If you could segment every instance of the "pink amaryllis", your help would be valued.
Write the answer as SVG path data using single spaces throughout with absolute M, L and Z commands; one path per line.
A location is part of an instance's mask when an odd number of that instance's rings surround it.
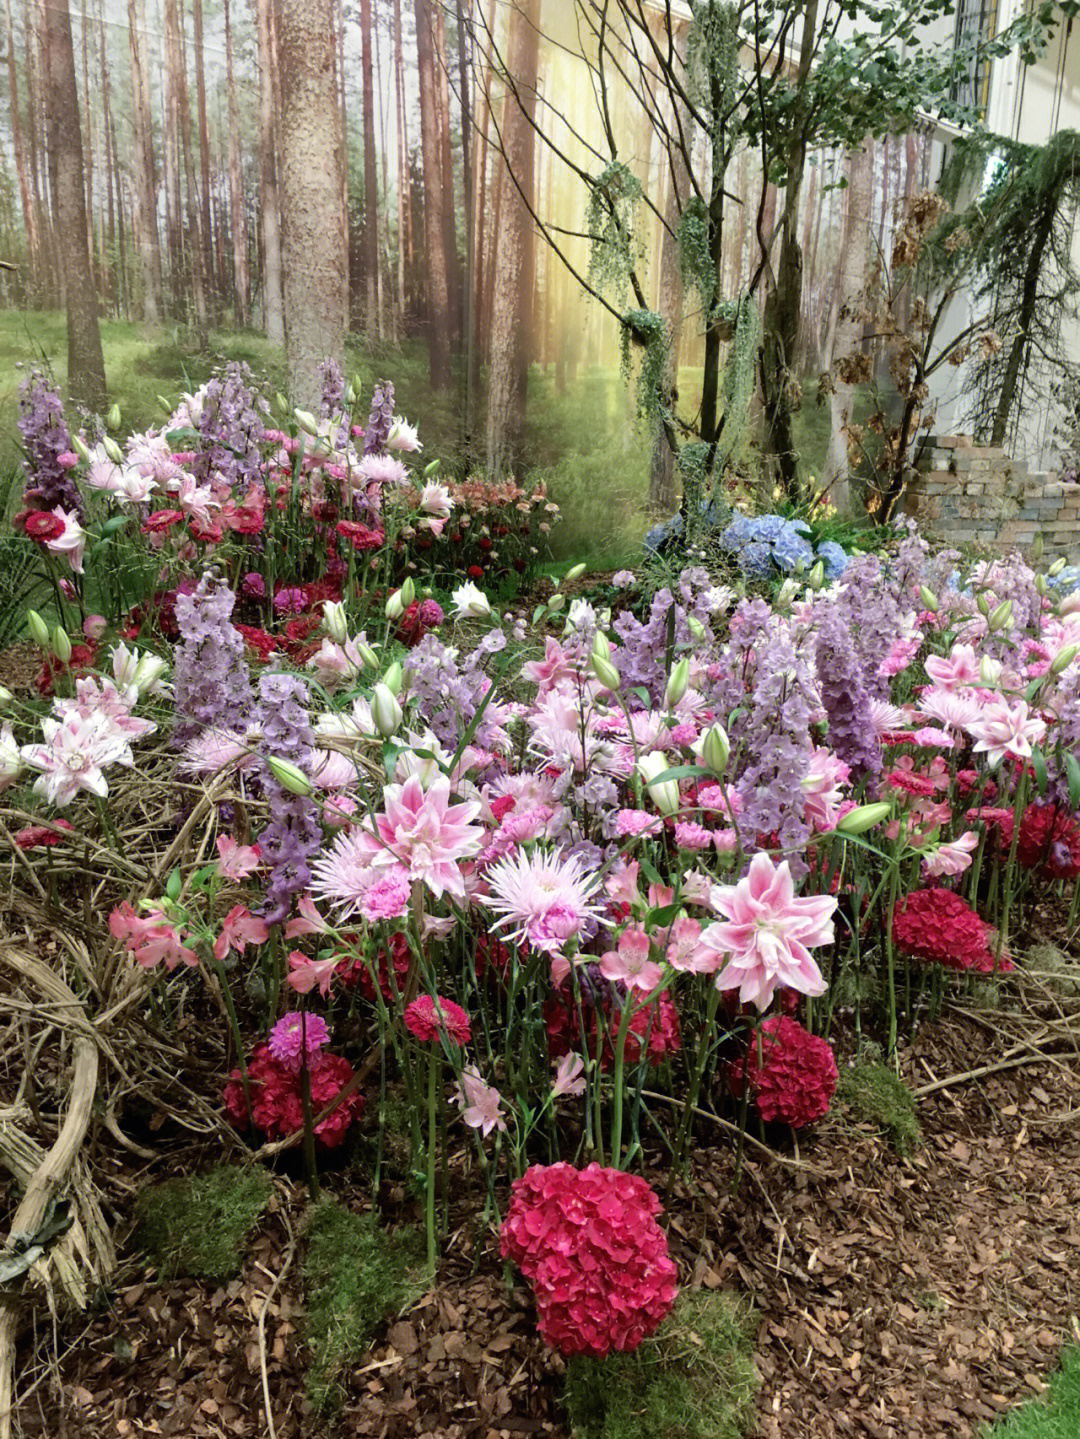
M 827 987 L 809 949 L 832 942 L 834 935 L 832 918 L 837 902 L 833 896 L 797 896 L 788 862 L 776 865 L 766 852 L 756 853 L 746 876 L 736 884 L 714 886 L 711 903 L 723 919 L 710 925 L 701 935 L 701 945 L 727 958 L 715 981 L 719 990 L 739 989 L 740 1003 L 753 1003 L 760 1011 L 768 1007 L 778 984 L 811 996 L 822 995 Z
M 517 942 L 526 942 L 535 949 L 550 955 L 558 954 L 569 940 L 580 933 L 585 923 L 600 916 L 595 901 L 599 880 L 587 872 L 577 856 L 562 856 L 536 847 L 529 853 L 520 851 L 490 867 L 484 875 L 490 893 L 482 902 L 500 917 L 493 927 L 507 930 L 505 937 Z
M 502 1100 L 498 1090 L 484 1082 L 476 1066 L 467 1066 L 461 1073 L 457 1095 L 457 1101 L 462 1112 L 462 1118 L 468 1127 L 480 1130 L 485 1139 L 494 1128 L 505 1133 L 507 1127 L 506 1121 L 501 1112 Z

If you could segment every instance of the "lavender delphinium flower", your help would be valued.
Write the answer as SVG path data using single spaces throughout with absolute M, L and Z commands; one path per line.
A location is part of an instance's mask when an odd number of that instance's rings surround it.
M 266 402 L 255 392 L 251 371 L 245 363 L 232 361 L 204 387 L 201 410 L 196 425 L 203 443 L 193 468 L 202 481 L 219 472 L 230 484 L 240 487 L 263 484 L 261 445 L 266 441 L 263 417 L 269 411 Z
M 345 380 L 341 367 L 335 359 L 328 357 L 316 367 L 321 385 L 321 414 L 323 418 L 330 418 L 342 414 L 345 404 Z
M 59 394 L 40 371 L 35 370 L 20 384 L 17 423 L 25 453 L 23 464 L 29 481 L 25 496 L 27 501 L 38 508 L 49 511 L 59 506 L 84 521 L 86 515 L 84 503 L 72 477 L 70 465 L 60 460 L 72 454 L 72 440 L 64 415 L 63 404 Z
M 364 455 L 380 454 L 384 452 L 394 423 L 394 385 L 388 381 L 378 381 L 374 389 L 368 423 L 364 435 Z
M 266 899 L 262 914 L 268 923 L 280 923 L 287 917 L 293 896 L 307 889 L 311 881 L 310 862 L 321 846 L 322 834 L 317 806 L 309 796 L 293 794 L 278 781 L 264 761 L 259 772 L 272 819 L 258 837 L 259 851 L 268 870 Z M 298 677 L 282 673 L 262 674 L 259 684 L 259 719 L 266 754 L 287 761 L 305 773 L 310 773 L 314 739 L 308 708 L 308 690 Z
M 914 613 L 915 603 L 910 596 L 898 591 L 876 556 L 864 555 L 853 559 L 845 570 L 836 602 L 836 612 L 842 615 L 847 637 L 857 659 L 863 684 L 872 697 L 888 698 L 889 678 L 881 673 L 881 666 L 895 638 L 905 631 L 906 620 Z
M 845 615 L 838 608 L 828 608 L 821 621 L 816 650 L 816 664 L 822 701 L 828 720 L 828 741 L 836 756 L 849 765 L 853 781 L 879 774 L 882 766 L 881 748 L 871 721 L 870 699 Z
M 173 665 L 176 715 L 172 741 L 179 746 L 206 730 L 221 729 L 242 735 L 253 713 L 253 698 L 242 637 L 230 621 L 236 595 L 211 572 L 203 576 L 195 593 L 176 597 L 176 619 L 182 639 L 175 652 Z

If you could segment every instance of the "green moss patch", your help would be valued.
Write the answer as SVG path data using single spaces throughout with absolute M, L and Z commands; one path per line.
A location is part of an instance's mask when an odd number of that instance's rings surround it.
M 661 1329 L 630 1355 L 613 1355 L 602 1361 L 577 1357 L 568 1364 L 564 1399 L 576 1439 L 741 1439 L 753 1429 L 758 1378 L 752 1359 L 756 1324 L 745 1302 L 723 1291 L 684 1293 Z
M 849 1106 L 856 1118 L 874 1124 L 888 1136 L 898 1154 L 905 1156 L 910 1155 L 921 1140 L 921 1131 L 916 1115 L 914 1096 L 892 1069 L 881 1063 L 859 1063 L 854 1068 L 841 1070 L 837 1097 Z
M 308 1394 L 319 1409 L 329 1407 L 341 1396 L 340 1373 L 367 1350 L 377 1328 L 388 1315 L 399 1313 L 425 1291 L 421 1250 L 416 1231 L 386 1232 L 369 1216 L 360 1216 L 328 1197 L 315 1206 L 308 1229 L 305 1274 L 307 1301 L 306 1338 L 313 1357 L 308 1376 Z
M 272 1192 L 272 1179 L 263 1169 L 224 1165 L 199 1175 L 173 1179 L 145 1188 L 137 1198 L 135 1242 L 164 1278 L 184 1276 L 226 1279 L 239 1273 L 243 1256 L 243 1243 L 265 1210 Z

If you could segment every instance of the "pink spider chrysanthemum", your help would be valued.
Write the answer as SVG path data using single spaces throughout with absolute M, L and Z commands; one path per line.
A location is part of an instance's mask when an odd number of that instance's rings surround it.
M 283 1015 L 271 1029 L 268 1043 L 271 1055 L 281 1064 L 295 1072 L 300 1070 L 305 1051 L 309 1066 L 329 1040 L 329 1030 L 325 1020 L 317 1014 L 292 1011 Z
M 809 948 L 833 942 L 832 916 L 838 902 L 831 896 L 796 897 L 788 862 L 775 865 L 767 852 L 756 853 L 746 876 L 736 884 L 714 886 L 711 902 L 723 919 L 710 925 L 701 936 L 701 948 L 722 954 L 727 959 L 715 982 L 720 990 L 738 989 L 741 1003 L 753 1003 L 761 1011 L 768 1006 L 778 984 L 811 996 L 825 993 L 826 986 Z
M 495 922 L 494 929 L 507 928 L 506 938 L 519 942 L 526 941 L 534 948 L 549 954 L 558 953 L 569 939 L 578 934 L 586 922 L 599 916 L 596 900 L 598 879 L 585 871 L 580 860 L 574 856 L 565 857 L 537 848 L 530 853 L 521 852 L 503 859 L 486 871 L 485 878 L 490 894 L 482 903 L 501 917 Z

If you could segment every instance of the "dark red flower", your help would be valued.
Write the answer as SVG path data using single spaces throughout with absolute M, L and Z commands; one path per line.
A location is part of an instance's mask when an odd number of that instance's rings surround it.
M 183 521 L 184 517 L 182 511 L 173 509 L 162 509 L 151 513 L 142 524 L 141 529 L 144 534 L 162 533 Z
M 681 1049 L 681 1035 L 677 1008 L 669 991 L 665 991 L 648 1006 L 639 1006 L 631 1017 L 624 1045 L 624 1059 L 627 1064 L 636 1064 L 643 1059 L 654 1066 Z M 581 1024 L 569 987 L 563 987 L 544 1006 L 549 1053 L 553 1059 L 582 1048 Z M 608 993 L 602 1000 L 605 1012 L 604 1038 L 601 1053 L 601 1066 L 606 1071 L 613 1069 L 616 1057 L 614 1037 L 620 1028 L 621 1013 L 614 993 Z M 591 1053 L 596 1053 L 597 1013 L 594 1000 L 583 1007 L 587 1047 Z
M 22 526 L 26 535 L 31 539 L 43 544 L 56 538 L 64 532 L 65 526 L 64 520 L 48 511 L 30 511 L 25 516 Z
M 548 1166 L 534 1165 L 512 1185 L 512 1199 L 502 1227 L 501 1246 L 503 1257 L 513 1259 L 531 1285 L 537 1304 L 539 1332 L 546 1343 L 564 1355 L 585 1354 L 601 1358 L 613 1351 L 630 1352 L 652 1334 L 670 1311 L 678 1292 L 676 1267 L 668 1253 L 666 1236 L 655 1219 L 662 1207 L 644 1178 L 594 1164 L 581 1171 L 564 1162 Z
M 346 521 L 339 521 L 335 527 L 337 534 L 347 541 L 358 551 L 366 551 L 380 548 L 384 542 L 385 537 L 383 532 L 372 529 L 360 522 Z
M 411 1034 L 421 1042 L 435 1041 L 443 1031 L 458 1045 L 463 1046 L 471 1039 L 471 1026 L 468 1014 L 456 1003 L 444 997 L 434 997 L 425 994 L 412 1001 L 406 1008 L 403 1017 L 405 1026 Z
M 492 540 L 486 536 L 481 536 L 478 541 L 478 546 L 482 551 L 487 552 L 492 549 Z
M 752 1038 L 746 1055 L 729 1066 L 729 1081 L 733 1094 L 742 1095 L 744 1082 L 748 1083 L 758 1111 L 765 1122 L 781 1122 L 800 1129 L 827 1114 L 838 1080 L 838 1070 L 832 1049 L 824 1039 L 810 1034 L 801 1024 L 786 1015 L 777 1014 L 764 1021 Z
M 467 576 L 471 579 L 475 581 L 482 579 L 485 573 L 483 567 L 479 565 L 470 565 L 467 570 Z
M 56 679 L 65 673 L 77 678 L 94 664 L 98 647 L 95 641 L 73 645 L 70 659 L 66 663 L 62 662 L 54 655 L 50 655 L 44 660 L 42 668 L 35 680 L 35 687 L 43 697 L 53 695 Z
M 264 663 L 276 652 L 280 649 L 279 640 L 262 629 L 241 623 L 235 621 L 235 627 L 245 640 L 246 645 L 252 649 Z
M 1080 828 L 1072 814 L 1052 804 L 1035 804 L 1027 806 L 1022 816 L 1017 846 L 1017 859 L 1024 868 L 1035 870 L 1045 878 L 1071 880 L 1080 876 Z M 1014 828 L 1014 813 L 1006 810 L 997 822 L 1002 856 L 1006 858 L 1011 851 Z
M 257 1045 L 248 1066 L 248 1086 L 251 1102 L 251 1118 L 255 1127 L 269 1139 L 287 1138 L 303 1127 L 303 1105 L 300 1072 L 294 1072 L 273 1058 L 266 1042 Z M 309 1069 L 313 1110 L 316 1114 L 334 1099 L 355 1075 L 352 1067 L 343 1056 L 321 1051 Z M 341 1144 L 352 1124 L 362 1113 L 365 1102 L 362 1092 L 354 1091 L 329 1115 L 315 1126 L 315 1136 L 326 1149 L 333 1149 Z M 241 1130 L 248 1126 L 248 1114 L 240 1069 L 234 1069 L 224 1089 L 224 1105 L 230 1121 Z
M 981 973 L 1008 972 L 1014 966 L 1005 952 L 998 959 L 988 946 L 992 930 L 963 899 L 953 891 L 941 888 L 917 890 L 898 901 L 893 913 L 893 940 L 899 948 L 919 959 L 957 970 Z
M 43 824 L 27 826 L 16 832 L 13 837 L 15 844 L 20 850 L 27 851 L 44 847 L 51 847 L 61 842 L 64 837 L 64 831 L 72 832 L 73 826 L 65 819 L 58 819 L 48 824 Z

